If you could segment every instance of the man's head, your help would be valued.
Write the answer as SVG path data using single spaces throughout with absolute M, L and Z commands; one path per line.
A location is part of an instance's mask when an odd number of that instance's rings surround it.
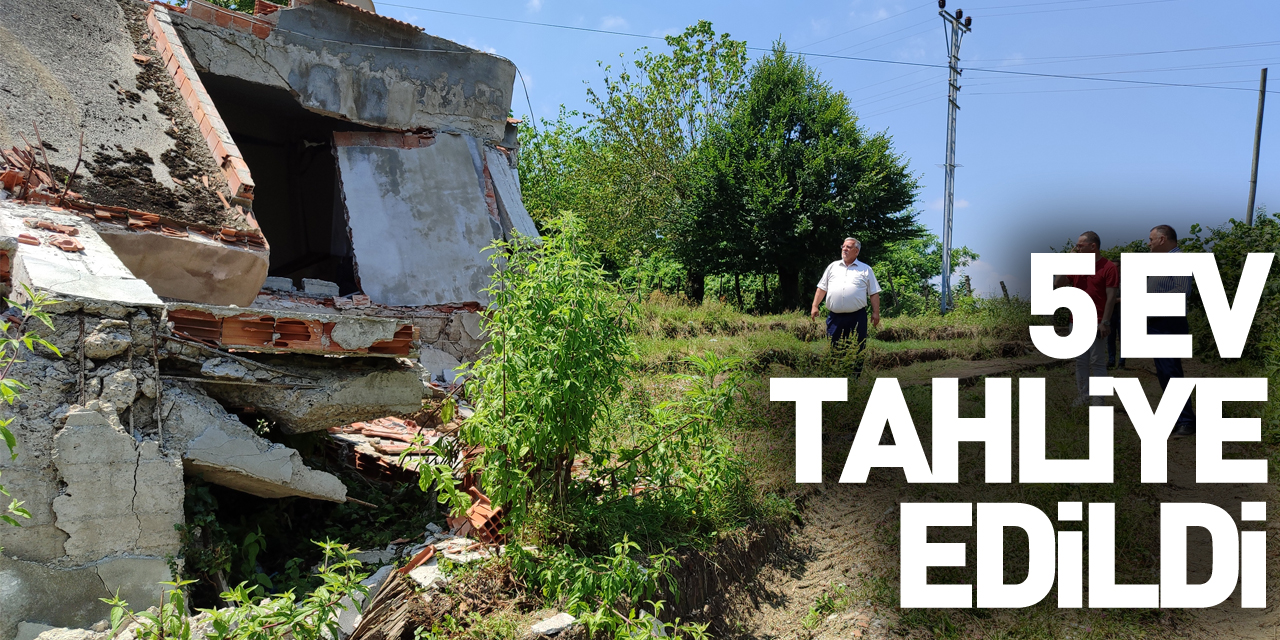
M 1074 249 L 1074 253 L 1090 253 L 1097 254 L 1100 249 L 1100 238 L 1094 231 L 1086 231 L 1080 235 Z
M 860 251 L 860 242 L 854 238 L 850 237 L 844 240 L 841 247 L 841 254 L 843 262 L 850 265 L 857 257 Z
M 1148 245 L 1151 252 L 1156 253 L 1161 253 L 1168 252 L 1177 246 L 1177 235 L 1175 230 L 1169 225 L 1159 225 L 1151 229 L 1149 234 Z

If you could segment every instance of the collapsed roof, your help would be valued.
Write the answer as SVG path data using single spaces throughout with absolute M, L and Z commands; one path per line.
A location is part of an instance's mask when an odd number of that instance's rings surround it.
M 267 276 L 334 282 L 340 296 L 362 293 L 374 304 L 401 308 L 488 303 L 483 291 L 492 267 L 481 250 L 495 239 L 538 232 L 520 201 L 515 123 L 508 118 L 516 68 L 508 60 L 423 33 L 420 28 L 335 0 L 294 0 L 288 8 L 262 1 L 252 16 L 196 0 L 181 8 L 133 1 L 57 0 L 40 6 L 0 0 L 7 26 L 0 31 L 0 148 L 13 149 L 0 157 L 0 173 L 14 198 L 65 207 L 92 221 L 126 266 L 163 298 L 204 304 L 250 306 Z

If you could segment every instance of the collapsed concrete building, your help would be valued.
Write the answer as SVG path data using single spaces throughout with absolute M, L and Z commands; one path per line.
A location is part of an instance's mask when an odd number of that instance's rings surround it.
M 102 598 L 117 591 L 139 609 L 155 604 L 179 544 L 185 475 L 259 496 L 345 501 L 345 488 L 336 476 L 306 467 L 297 451 L 263 438 L 236 416 L 249 409 L 291 434 L 417 411 L 435 384 L 451 382 L 455 366 L 475 358 L 485 343 L 480 324 L 491 267 L 484 250 L 493 240 L 538 233 L 519 199 L 517 122 L 508 118 L 516 69 L 509 61 L 426 34 L 413 25 L 377 15 L 369 1 L 293 0 L 287 7 L 259 1 L 253 16 L 194 0 L 181 7 L 130 0 L 0 1 L 0 285 L 19 303 L 30 291 L 53 298 L 53 328 L 37 327 L 61 352 L 25 354 L 9 375 L 29 385 L 18 404 L 2 407 L 19 442 L 16 459 L 0 458 L 0 482 L 33 513 L 21 528 L 0 526 L 0 640 L 15 638 L 20 622 L 84 628 L 108 615 Z

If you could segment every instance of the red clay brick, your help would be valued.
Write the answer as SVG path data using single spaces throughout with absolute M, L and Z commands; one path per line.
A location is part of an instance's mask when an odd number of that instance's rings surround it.
M 200 114 L 198 125 L 200 128 L 202 136 L 206 136 L 213 130 L 213 126 L 209 119 L 208 113 L 202 110 Z
M 213 8 L 201 2 L 189 2 L 187 9 L 187 15 L 191 17 L 209 22 L 214 22 L 217 14 Z
M 266 39 L 270 34 L 273 28 L 269 23 L 259 22 L 254 22 L 252 29 L 252 34 L 260 39 Z

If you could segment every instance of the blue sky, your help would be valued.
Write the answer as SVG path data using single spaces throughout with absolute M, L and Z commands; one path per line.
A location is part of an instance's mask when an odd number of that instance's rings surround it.
M 964 68 L 958 125 L 955 242 L 978 251 L 982 260 L 968 269 L 978 292 L 998 291 L 1000 279 L 1025 294 L 1030 252 L 1047 250 L 1089 228 L 1099 233 L 1107 246 L 1143 237 L 1154 224 L 1168 223 L 1184 234 L 1192 222 L 1213 226 L 1245 215 L 1261 67 L 1270 67 L 1268 122 L 1264 126 L 1256 202 L 1280 209 L 1280 2 L 1229 0 L 950 0 L 948 10 L 960 8 L 975 21 L 960 51 Z M 598 86 L 603 75 L 596 61 L 613 62 L 643 46 L 665 50 L 662 41 L 520 24 L 438 13 L 448 11 L 656 36 L 678 32 L 701 18 L 753 47 L 766 47 L 781 37 L 791 50 L 898 61 L 946 64 L 946 47 L 936 1 L 898 0 L 703 3 L 662 0 L 642 3 L 558 0 L 469 3 L 398 0 L 377 4 L 380 13 L 419 24 L 430 33 L 505 56 L 515 62 L 527 79 L 532 109 L 539 118 L 552 117 L 561 105 L 584 108 L 586 82 Z M 810 61 L 835 88 L 847 94 L 866 129 L 887 132 L 921 180 L 920 220 L 936 232 L 940 229 L 946 118 L 946 69 L 810 57 Z M 1217 88 L 1163 87 L 982 72 L 982 68 L 1176 84 L 1207 84 Z M 516 114 L 530 111 L 517 83 Z M 837 258 L 839 238 L 833 238 L 833 259 Z

